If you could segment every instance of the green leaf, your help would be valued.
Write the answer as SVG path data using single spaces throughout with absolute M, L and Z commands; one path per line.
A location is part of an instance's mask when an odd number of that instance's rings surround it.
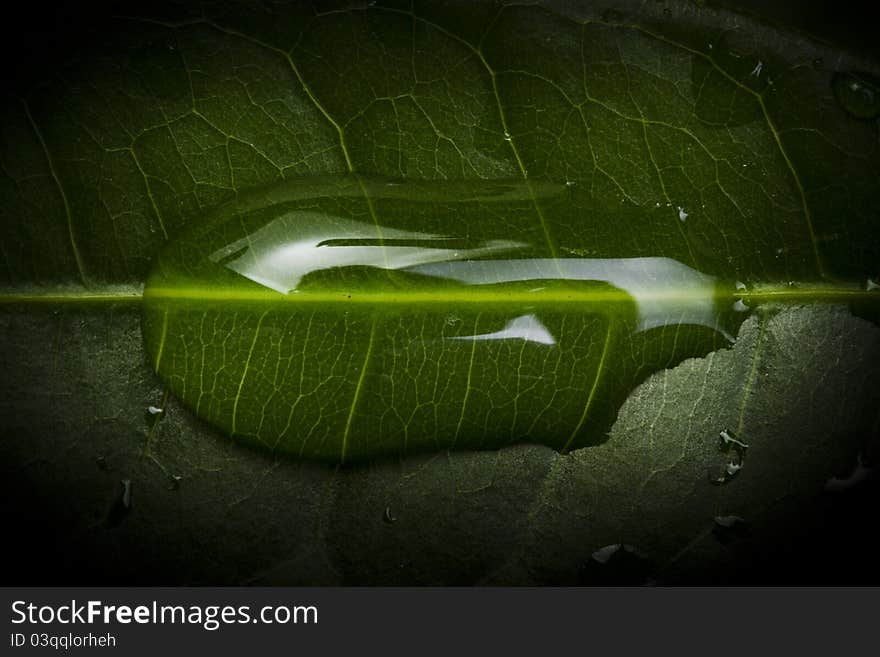
M 33 500 L 5 508 L 5 519 L 24 528 L 19 556 L 59 581 L 65 571 L 92 574 L 98 581 L 320 583 L 575 583 L 593 551 L 622 541 L 648 554 L 660 579 L 716 577 L 731 554 L 786 553 L 803 522 L 823 522 L 819 505 L 803 504 L 876 436 L 878 331 L 839 306 L 858 300 L 861 314 L 877 313 L 869 282 L 877 280 L 878 143 L 870 106 L 833 81 L 876 78 L 877 64 L 729 12 L 685 3 L 633 3 L 612 14 L 593 4 L 377 3 L 333 6 L 157 8 L 112 21 L 88 45 L 59 57 L 4 98 L 0 137 L 0 297 L 3 439 L 5 500 Z M 527 437 L 557 447 L 600 442 L 626 396 L 607 442 L 564 454 L 533 445 L 451 453 L 447 410 L 461 401 L 461 354 L 447 346 L 449 398 L 427 392 L 390 404 L 387 385 L 370 379 L 403 366 L 364 368 L 368 342 L 358 310 L 351 310 L 351 367 L 340 362 L 338 385 L 383 397 L 382 408 L 417 408 L 425 398 L 446 400 L 439 421 L 419 416 L 409 442 L 434 452 L 416 456 L 400 442 L 402 421 L 387 417 L 389 441 L 362 452 L 409 455 L 338 470 L 249 450 L 224 439 L 183 406 L 150 371 L 154 363 L 185 404 L 224 427 L 224 400 L 182 392 L 186 376 L 221 373 L 214 351 L 163 371 L 150 311 L 185 301 L 153 297 L 141 336 L 140 291 L 161 249 L 168 247 L 154 272 L 173 283 L 146 289 L 191 290 L 181 265 L 233 298 L 248 286 L 231 271 L 209 273 L 210 253 L 278 216 L 266 194 L 309 187 L 295 204 L 369 225 L 442 236 L 448 246 L 484 246 L 493 240 L 523 241 L 533 260 L 667 258 L 721 286 L 712 301 L 736 300 L 735 281 L 746 283 L 753 312 L 739 329 L 720 312 L 718 326 L 737 339 L 731 348 L 708 352 L 721 332 L 672 321 L 657 329 L 654 344 L 634 344 L 639 315 L 631 300 L 579 310 L 549 302 L 542 324 L 560 343 L 560 406 L 551 403 L 553 387 L 523 389 L 509 372 L 494 398 L 472 409 L 528 400 L 522 411 L 462 421 L 490 426 L 485 446 L 470 426 L 468 447 L 490 447 Z M 230 311 L 197 294 L 166 336 L 167 355 L 214 322 L 236 341 L 228 375 L 251 416 L 269 388 L 242 377 L 241 355 L 250 352 L 262 376 L 280 359 L 252 330 L 225 331 Z M 428 311 L 400 320 L 372 304 L 376 354 L 399 353 L 429 362 L 426 353 L 386 348 L 423 329 L 441 338 L 500 332 L 521 309 Z M 429 291 L 432 307 L 453 286 L 394 272 L 352 270 L 315 276 L 316 293 L 333 294 L 354 281 L 355 294 Z M 724 464 L 716 440 L 726 427 L 750 444 L 741 474 L 714 488 L 706 475 Z M 756 534 L 744 552 L 719 548 L 711 536 L 712 516 L 746 517 Z M 278 329 L 291 314 L 262 300 L 248 305 L 240 319 Z M 470 341 L 476 364 L 511 362 L 502 341 Z M 122 479 L 131 480 L 131 511 L 117 526 L 105 522 Z M 497 185 L 519 189 L 514 198 L 462 201 L 460 192 Z M 314 309 L 325 338 L 346 301 Z M 328 420 L 326 460 L 340 457 L 339 420 Z M 44 547 L 72 537 L 78 547 L 61 562 Z M 249 205 L 264 212 L 231 227 L 228 213 Z M 403 182 L 403 199 L 376 193 L 378 183 Z M 527 374 L 544 378 L 552 363 L 526 358 Z M 607 283 L 587 285 L 584 294 L 622 296 Z M 615 367 L 597 376 L 605 337 Z M 455 314 L 470 333 L 428 320 Z M 534 413 L 546 405 L 565 416 L 546 423 Z M 521 430 L 514 421 L 535 419 L 541 435 Z M 216 557 L 196 563 L 186 556 L 208 547 Z M 313 424 L 317 405 L 290 424 Z M 363 436 L 366 419 L 354 414 L 350 425 Z M 345 195 L 356 172 L 365 188 Z M 351 408 L 328 394 L 326 408 Z M 314 362 L 329 365 L 330 343 Z M 587 404 L 594 383 L 600 405 Z M 285 436 L 275 425 L 264 436 Z

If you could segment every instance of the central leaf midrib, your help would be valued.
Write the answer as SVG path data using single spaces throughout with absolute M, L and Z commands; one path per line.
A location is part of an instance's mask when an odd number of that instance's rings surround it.
M 710 293 L 706 287 L 688 290 L 659 286 L 655 289 L 640 289 L 638 299 L 623 289 L 607 289 L 499 290 L 483 290 L 472 288 L 449 290 L 376 290 L 364 291 L 340 289 L 315 291 L 297 291 L 287 295 L 268 289 L 177 287 L 157 287 L 148 289 L 145 293 L 134 291 L 68 290 L 0 290 L 0 306 L 58 305 L 62 306 L 89 305 L 138 304 L 145 301 L 198 303 L 215 304 L 221 302 L 278 305 L 404 305 L 457 304 L 597 305 L 627 303 L 638 301 L 685 302 L 699 300 L 712 300 L 721 303 L 742 298 L 752 303 L 770 302 L 789 303 L 819 302 L 880 301 L 880 292 L 853 283 L 825 284 L 821 283 L 792 285 L 787 283 L 761 284 L 749 290 L 727 290 L 719 287 Z

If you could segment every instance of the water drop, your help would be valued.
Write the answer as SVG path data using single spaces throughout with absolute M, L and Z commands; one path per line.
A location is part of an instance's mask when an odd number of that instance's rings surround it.
M 176 475 L 171 475 L 170 480 L 170 488 L 173 490 L 178 490 L 180 487 L 180 483 L 183 476 L 175 474 Z
M 717 485 L 722 485 L 727 483 L 735 477 L 742 469 L 745 455 L 748 445 L 743 441 L 738 438 L 734 432 L 728 429 L 723 429 L 719 434 L 720 441 L 719 450 L 726 455 L 719 469 L 710 474 L 710 483 Z
M 853 117 L 860 119 L 870 120 L 880 116 L 880 85 L 877 80 L 868 74 L 860 72 L 837 72 L 832 79 L 832 89 L 836 98 L 845 111 Z
M 619 544 L 611 544 L 600 548 L 592 553 L 592 559 L 599 563 L 604 564 L 608 562 L 615 553 L 622 549 L 623 545 L 618 543 Z
M 118 526 L 125 518 L 129 514 L 131 507 L 131 479 L 122 479 L 115 500 L 104 521 L 105 528 L 112 528 Z
M 680 206 L 678 206 L 678 215 L 679 219 L 683 222 L 686 221 L 687 217 L 689 216 L 687 212 Z
M 729 515 L 725 516 L 715 516 L 714 521 L 719 527 L 729 528 L 739 523 L 743 523 L 744 521 L 741 517 L 734 515 Z
M 861 453 L 860 453 L 854 468 L 846 477 L 835 477 L 830 479 L 825 483 L 824 490 L 831 492 L 843 491 L 851 488 L 865 481 L 870 479 L 876 475 L 876 468 L 870 467 L 865 461 Z
M 759 77 L 761 73 L 763 67 L 763 63 L 760 59 L 756 65 L 751 72 L 750 75 L 755 77 Z
M 747 444 L 737 438 L 736 434 L 732 430 L 725 429 L 719 432 L 719 436 L 722 442 L 722 448 L 725 448 L 734 445 L 744 449 L 748 448 Z
M 390 506 L 386 506 L 383 513 L 383 521 L 389 524 L 393 524 L 398 519 L 392 513 Z
M 750 533 L 750 528 L 747 522 L 739 516 L 735 515 L 726 515 L 722 516 L 715 516 L 714 521 L 713 534 L 721 543 L 726 544 L 734 541 L 738 539 L 747 537 Z
M 576 183 L 575 181 L 571 181 L 569 180 L 565 182 L 565 184 L 567 187 L 571 187 L 575 185 Z
M 733 305 L 733 310 L 737 312 L 748 312 L 749 308 L 741 299 L 737 299 Z
M 148 406 L 148 413 L 151 415 L 159 415 L 163 413 L 164 413 L 164 409 L 153 405 Z
M 866 284 L 866 291 L 871 291 L 875 290 L 880 289 L 880 284 L 879 284 L 870 278 L 868 278 Z
M 507 141 L 511 141 L 512 138 L 509 132 L 505 130 L 504 133 L 504 140 Z

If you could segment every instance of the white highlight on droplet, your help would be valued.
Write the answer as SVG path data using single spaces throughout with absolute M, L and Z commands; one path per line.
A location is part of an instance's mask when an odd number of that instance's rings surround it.
M 480 243 L 469 249 L 450 249 L 445 245 L 446 235 L 399 230 L 385 227 L 379 234 L 375 225 L 303 211 L 296 214 L 304 227 L 296 239 L 282 239 L 291 229 L 285 220 L 277 220 L 211 254 L 208 258 L 217 263 L 235 253 L 235 258 L 223 265 L 255 282 L 284 294 L 295 291 L 303 277 L 313 272 L 348 266 L 369 266 L 392 270 L 399 270 L 429 263 L 475 258 L 514 250 L 526 244 L 509 240 L 491 240 Z M 418 241 L 420 245 L 380 245 L 365 241 L 380 239 Z M 331 244 L 335 240 L 348 240 L 349 244 L 337 246 Z M 357 244 L 362 239 L 366 244 Z
M 548 330 L 535 315 L 530 314 L 517 317 L 507 323 L 502 330 L 489 333 L 469 336 L 458 336 L 449 338 L 455 340 L 464 340 L 477 341 L 511 339 L 519 339 L 530 342 L 551 346 L 556 344 L 556 340 Z

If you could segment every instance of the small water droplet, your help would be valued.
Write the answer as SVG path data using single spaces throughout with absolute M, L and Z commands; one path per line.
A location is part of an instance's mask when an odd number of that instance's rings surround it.
M 682 222 L 686 221 L 687 217 L 689 216 L 687 212 L 680 206 L 678 206 L 678 217 Z
M 724 429 L 718 433 L 720 440 L 719 449 L 725 456 L 725 457 L 719 468 L 714 472 L 710 473 L 709 478 L 711 484 L 718 485 L 722 485 L 727 483 L 737 476 L 742 469 L 745 455 L 748 445 L 743 441 L 738 438 L 734 432 L 728 429 Z
M 763 62 L 759 59 L 757 63 L 751 72 L 750 75 L 755 77 L 759 77 L 763 68 Z
M 574 181 L 567 180 L 565 183 L 565 184 L 567 187 L 571 187 L 575 185 L 577 183 Z
M 870 278 L 868 278 L 866 282 L 866 291 L 874 291 L 880 289 L 880 284 L 879 284 Z
M 175 474 L 176 475 L 171 475 L 170 480 L 170 488 L 173 490 L 177 490 L 180 488 L 180 484 L 183 476 Z
M 855 118 L 869 120 L 880 116 L 880 85 L 877 80 L 867 73 L 857 72 L 837 72 L 832 79 L 832 90 L 839 103 L 846 112 Z
M 734 515 L 727 515 L 725 516 L 715 516 L 714 521 L 718 526 L 726 528 L 730 528 L 739 523 L 743 523 L 744 521 L 741 517 Z
M 748 312 L 749 308 L 741 299 L 737 299 L 733 305 L 733 310 L 737 312 Z
M 747 537 L 750 533 L 750 528 L 748 524 L 744 519 L 737 515 L 720 515 L 714 517 L 714 525 L 712 533 L 721 543 L 726 544 L 742 538 Z
M 105 456 L 101 455 L 96 458 L 96 464 L 98 468 L 104 471 L 108 470 L 108 465 Z
M 743 449 L 749 448 L 747 444 L 737 438 L 736 434 L 732 431 L 728 429 L 724 429 L 718 433 L 721 440 L 722 449 L 732 445 L 737 446 Z
M 398 519 L 392 513 L 390 506 L 386 506 L 383 513 L 383 521 L 389 524 L 393 524 Z
M 833 477 L 825 482 L 824 490 L 831 492 L 843 491 L 851 488 L 878 475 L 877 469 L 866 462 L 864 456 L 860 453 L 858 457 L 854 468 L 845 477 Z
M 611 544 L 600 548 L 592 553 L 592 559 L 599 563 L 604 564 L 608 562 L 612 556 L 622 548 L 622 544 Z
M 132 483 L 130 479 L 122 479 L 118 491 L 116 498 L 105 519 L 104 524 L 105 528 L 112 528 L 118 526 L 125 518 L 129 514 L 131 507 L 131 493 Z
M 735 283 L 735 289 L 738 291 L 746 290 L 746 285 L 741 281 L 737 280 Z
M 164 413 L 164 409 L 153 405 L 148 406 L 148 413 L 151 415 L 160 415 Z

